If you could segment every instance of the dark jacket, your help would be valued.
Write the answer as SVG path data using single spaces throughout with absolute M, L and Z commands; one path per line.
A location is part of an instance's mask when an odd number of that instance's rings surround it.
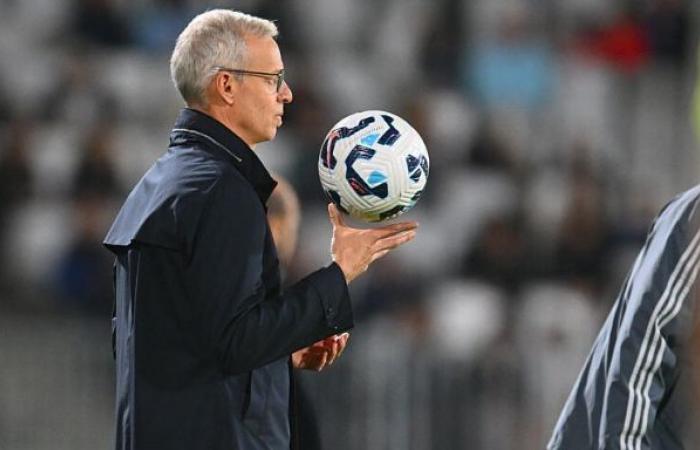
M 548 446 L 548 450 L 674 450 L 699 448 L 689 432 L 695 416 L 692 409 L 690 388 L 695 370 L 689 357 L 698 350 L 689 348 L 695 317 L 700 248 L 700 185 L 680 195 L 666 206 L 652 226 L 645 245 L 638 256 L 616 301 L 594 344 L 590 355 L 564 407 Z
M 131 192 L 103 242 L 115 255 L 115 315 L 113 320 L 117 377 L 117 450 L 183 450 L 286 449 L 290 447 L 290 354 L 323 338 L 352 328 L 353 322 L 346 282 L 336 263 L 313 273 L 281 294 L 278 260 L 266 218 L 265 203 L 276 184 L 250 148 L 219 122 L 199 112 L 185 108 L 179 116 L 170 137 L 170 148 L 148 171 Z

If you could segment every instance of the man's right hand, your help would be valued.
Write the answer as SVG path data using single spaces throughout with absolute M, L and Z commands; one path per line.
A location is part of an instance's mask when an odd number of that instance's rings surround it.
M 391 250 L 413 239 L 418 225 L 416 222 L 403 222 L 372 229 L 358 229 L 347 226 L 335 204 L 329 203 L 328 208 L 329 217 L 333 227 L 333 235 L 331 243 L 331 252 L 333 261 L 339 265 L 343 272 L 348 284 L 367 269 L 370 264 L 385 255 Z

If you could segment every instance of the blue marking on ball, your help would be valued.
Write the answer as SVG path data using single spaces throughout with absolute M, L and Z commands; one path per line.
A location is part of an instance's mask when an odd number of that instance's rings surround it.
M 379 137 L 379 133 L 374 133 L 363 137 L 360 141 L 362 145 L 368 146 L 372 146 L 376 142 Z
M 387 180 L 387 176 L 384 174 L 378 171 L 373 171 L 369 176 L 367 180 L 367 181 L 370 186 L 374 186 L 379 184 Z
M 356 194 L 362 196 L 373 195 L 384 200 L 388 195 L 388 184 L 385 182 L 375 186 L 371 186 L 354 170 L 353 165 L 356 160 L 361 159 L 370 160 L 376 154 L 376 150 L 360 145 L 356 145 L 349 153 L 345 161 L 346 167 L 346 180 Z

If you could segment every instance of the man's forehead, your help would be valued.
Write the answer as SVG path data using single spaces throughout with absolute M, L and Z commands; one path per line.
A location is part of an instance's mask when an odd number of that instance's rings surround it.
M 268 37 L 246 36 L 246 45 L 248 49 L 248 53 L 254 62 L 256 60 L 268 60 L 272 62 L 281 62 L 281 54 L 277 43 L 274 38 Z

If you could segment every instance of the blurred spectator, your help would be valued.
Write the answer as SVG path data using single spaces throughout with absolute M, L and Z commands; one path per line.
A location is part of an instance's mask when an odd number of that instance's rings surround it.
M 297 195 L 293 187 L 283 178 L 276 174 L 273 176 L 278 183 L 267 203 L 267 213 L 269 226 L 275 243 L 280 264 L 280 268 L 283 273 L 282 277 L 285 283 L 289 281 L 286 276 L 293 261 L 294 255 L 296 253 L 301 215 L 301 206 Z
M 30 142 L 33 126 L 30 122 L 19 119 L 10 124 L 7 135 L 7 140 L 0 154 L 0 225 L 5 223 L 8 217 L 16 207 L 29 200 L 32 193 L 33 176 L 31 171 L 30 156 Z
M 278 255 L 283 284 L 287 286 L 291 285 L 288 275 L 293 265 L 293 259 L 297 249 L 298 235 L 301 218 L 301 210 L 299 200 L 295 191 L 288 181 L 275 173 L 274 177 L 278 184 L 267 201 L 267 216 L 269 225 Z M 307 450 L 322 450 L 318 417 L 307 387 L 307 383 L 314 383 L 313 379 L 304 376 L 303 371 L 296 371 L 292 378 L 295 382 L 293 406 L 296 412 L 293 421 L 297 440 L 295 448 Z
M 396 258 L 388 258 L 377 265 L 373 273 L 369 274 L 364 281 L 363 290 L 354 294 L 356 299 L 353 308 L 353 313 L 357 321 L 369 320 L 381 315 L 386 314 L 399 318 L 405 319 L 407 324 L 417 324 L 422 322 L 416 315 L 420 316 L 424 295 L 424 283 L 419 275 L 409 273 Z
M 678 66 L 683 65 L 687 58 L 690 45 L 690 16 L 684 0 L 654 0 L 651 10 L 646 22 L 647 34 L 652 53 L 655 60 Z
M 34 126 L 25 120 L 17 120 L 10 124 L 5 145 L 0 154 L 0 244 L 4 249 L 7 245 L 8 239 L 12 239 L 11 234 L 7 229 L 17 211 L 25 202 L 29 201 L 33 193 L 34 175 L 31 168 L 30 153 L 31 137 Z M 0 266 L 0 283 L 5 284 L 10 277 L 8 268 Z
M 605 209 L 603 187 L 600 180 L 594 173 L 588 161 L 585 148 L 579 148 L 574 158 L 569 176 L 569 198 L 555 246 L 554 265 L 554 273 L 589 294 L 601 294 L 600 290 L 606 286 L 606 259 L 611 233 Z
M 319 183 L 317 166 L 319 151 L 325 135 L 337 119 L 330 116 L 327 105 L 312 88 L 308 83 L 302 80 L 304 74 L 300 74 L 298 83 L 293 86 L 295 99 L 287 108 L 285 115 L 285 120 L 293 134 L 293 143 L 296 160 L 293 166 L 293 172 L 290 176 L 292 182 L 297 188 L 303 204 L 324 204 L 326 201 Z
M 521 217 L 517 214 L 494 217 L 486 222 L 479 237 L 477 237 L 475 246 L 466 255 L 461 265 L 461 274 L 466 277 L 485 280 L 511 294 L 516 294 L 523 282 L 535 273 L 535 262 L 530 257 L 528 250 L 528 242 L 524 233 L 524 224 Z
M 16 212 L 25 202 L 29 201 L 33 193 L 34 175 L 31 168 L 30 155 L 30 149 L 33 124 L 21 119 L 17 119 L 9 125 L 5 141 L 0 152 L 0 249 L 6 248 L 9 239 L 13 239 L 8 229 Z M 8 282 L 11 277 L 9 268 L 2 265 L 0 269 L 0 289 L 9 290 Z
M 159 53 L 170 51 L 179 33 L 194 15 L 194 11 L 188 4 L 187 0 L 152 0 L 145 3 L 142 7 L 133 9 L 130 15 L 131 33 L 133 37 L 133 43 L 140 49 Z
M 104 251 L 101 245 L 101 239 L 106 230 L 106 224 L 105 219 L 106 213 L 111 211 L 99 195 L 82 195 L 74 204 L 75 237 L 58 264 L 55 275 L 55 286 L 63 307 L 79 312 L 109 317 L 111 312 L 113 295 L 112 280 L 112 259 L 109 253 Z
M 470 166 L 478 169 L 502 172 L 506 174 L 515 175 L 518 163 L 515 159 L 516 155 L 504 136 L 499 133 L 495 123 L 489 119 L 484 119 L 477 129 L 475 136 L 471 144 L 466 160 Z
M 533 30 L 533 25 L 524 11 L 518 10 L 505 17 L 498 30 L 495 39 L 477 45 L 468 59 L 465 73 L 466 83 L 477 99 L 488 108 L 513 106 L 529 110 L 542 106 L 549 97 L 555 80 L 554 63 L 551 52 L 547 44 L 536 36 Z
M 110 124 L 102 122 L 95 125 L 88 133 L 82 146 L 81 152 L 82 154 L 74 177 L 72 190 L 74 198 L 80 198 L 86 196 L 91 196 L 106 199 L 111 199 L 121 194 L 122 190 L 119 184 L 114 163 L 113 131 Z
M 131 42 L 127 23 L 113 0 L 76 0 L 73 27 L 73 31 L 80 40 L 86 43 L 109 47 L 120 47 L 125 46 Z
M 641 69 L 648 61 L 650 54 L 649 43 L 643 25 L 639 4 L 635 2 L 627 2 L 623 8 L 609 25 L 600 27 L 596 33 L 588 33 L 582 47 L 597 55 L 610 64 L 617 70 L 624 73 L 634 73 Z
M 90 54 L 81 50 L 77 50 L 67 55 L 56 76 L 51 78 L 45 105 L 39 116 L 44 120 L 63 121 L 81 125 L 96 120 L 108 120 L 116 118 L 117 103 L 113 93 L 109 89 L 105 89 L 98 83 L 95 64 Z
M 287 60 L 294 59 L 299 53 L 303 54 L 308 53 L 308 49 L 304 47 L 300 41 L 301 38 L 300 27 L 309 26 L 305 21 L 301 23 L 296 22 L 296 18 L 294 12 L 294 2 L 289 2 L 273 0 L 248 0 L 249 4 L 247 8 L 241 7 L 242 10 L 254 15 L 273 18 L 280 30 L 277 40 L 281 48 L 285 49 L 285 55 L 287 55 Z M 220 1 L 223 7 L 231 7 L 230 1 Z M 309 8 L 308 2 L 300 6 L 303 8 Z M 306 19 L 307 15 L 303 15 L 301 19 Z
M 441 6 L 438 11 L 433 17 L 426 36 L 423 42 L 422 55 L 422 67 L 428 79 L 436 85 L 456 85 L 459 81 L 457 75 L 459 71 L 458 65 L 460 53 L 463 49 L 467 31 L 462 20 L 464 4 L 457 0 L 447 0 L 442 2 Z

